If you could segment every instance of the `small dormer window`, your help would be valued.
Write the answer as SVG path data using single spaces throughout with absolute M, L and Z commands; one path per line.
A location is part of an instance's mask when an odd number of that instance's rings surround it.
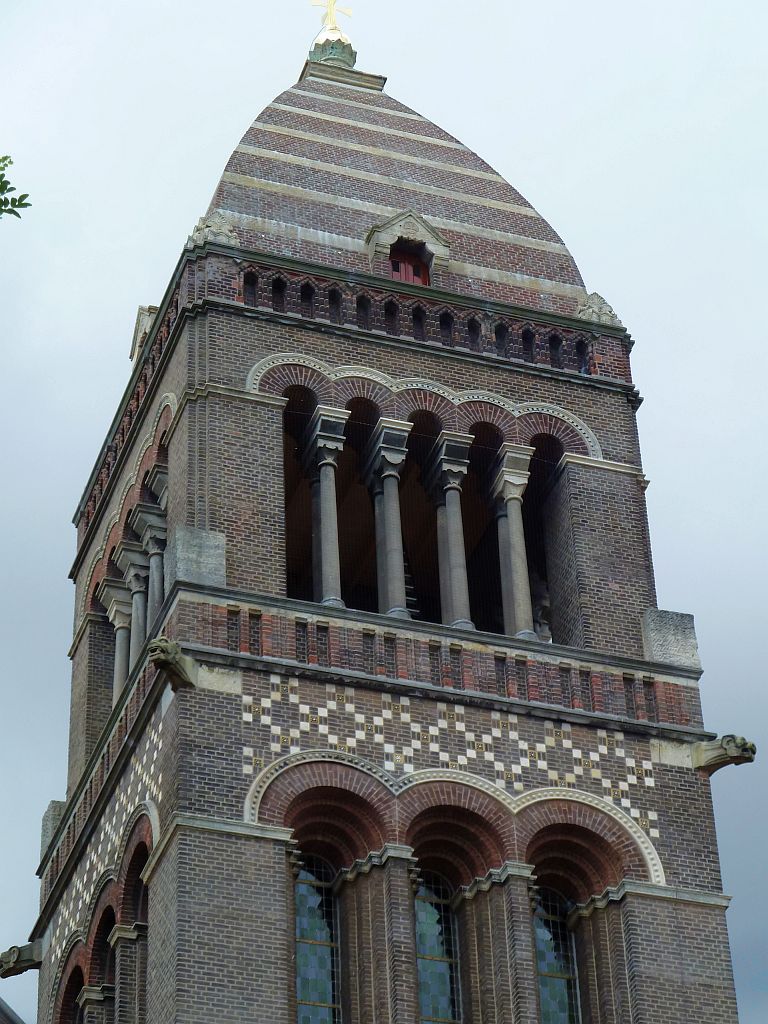
M 393 249 L 390 256 L 391 272 L 392 279 L 414 284 L 428 286 L 430 282 L 429 270 L 425 262 L 416 254 L 399 249 Z

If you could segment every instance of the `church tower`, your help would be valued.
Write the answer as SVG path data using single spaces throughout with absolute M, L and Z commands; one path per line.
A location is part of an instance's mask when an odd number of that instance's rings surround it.
M 657 609 L 630 362 L 631 337 L 607 302 L 587 289 L 563 241 L 523 196 L 463 144 L 384 92 L 385 78 L 356 69 L 356 53 L 336 22 L 336 0 L 325 1 L 326 22 L 296 83 L 259 114 L 231 156 L 205 215 L 187 241 L 159 307 L 141 307 L 136 323 L 130 381 L 78 507 L 69 763 L 66 801 L 51 804 L 43 829 L 40 914 L 28 943 L 2 954 L 0 974 L 40 969 L 39 1024 L 704 1024 L 736 1024 L 737 1016 L 709 779 L 722 766 L 752 761 L 754 745 L 704 729 L 698 687 L 701 672 L 692 617 Z

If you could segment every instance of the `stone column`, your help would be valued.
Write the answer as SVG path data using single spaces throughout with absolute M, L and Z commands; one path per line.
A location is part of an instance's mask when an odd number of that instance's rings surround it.
M 147 618 L 147 590 L 148 574 L 137 569 L 128 574 L 127 581 L 131 593 L 132 601 L 131 626 L 129 656 L 129 670 L 133 669 L 146 640 Z
M 151 629 L 163 604 L 165 595 L 164 576 L 164 563 L 165 539 L 156 534 L 149 536 L 145 542 L 149 560 L 149 574 L 148 597 L 147 620 L 148 628 Z
M 350 415 L 349 411 L 318 405 L 308 426 L 303 445 L 305 466 L 314 485 L 316 479 L 319 492 L 317 501 L 313 501 L 313 550 L 319 545 L 319 558 L 313 553 L 313 567 L 320 562 L 320 599 L 323 604 L 342 607 L 339 552 L 336 483 L 336 471 L 339 454 L 343 450 L 345 424 Z
M 373 489 L 376 524 L 376 543 L 379 608 L 380 613 L 403 618 L 411 618 L 406 606 L 404 556 L 399 491 L 399 475 L 407 455 L 407 441 L 412 424 L 383 418 L 379 422 L 370 440 L 365 459 L 365 479 Z
M 128 677 L 130 665 L 131 599 L 129 589 L 121 579 L 105 578 L 97 589 L 97 597 L 107 610 L 108 617 L 114 629 L 115 637 L 113 679 L 113 706 L 116 704 L 124 688 Z
M 114 985 L 105 984 L 100 986 L 84 986 L 77 998 L 77 1003 L 82 1009 L 82 1016 L 83 1024 L 113 1024 L 114 1018 Z
M 129 519 L 129 525 L 141 539 L 141 545 L 149 560 L 149 574 L 147 612 L 147 626 L 150 630 L 163 603 L 165 594 L 164 571 L 164 555 L 167 537 L 166 514 L 156 506 L 143 503 L 135 507 Z
M 452 608 L 452 591 L 451 586 L 446 509 L 444 495 L 441 493 L 435 497 L 437 501 L 436 510 L 437 542 L 438 552 L 440 598 L 441 608 L 441 619 L 443 624 L 450 625 L 454 619 Z
M 533 616 L 522 512 L 523 495 L 529 479 L 529 463 L 535 449 L 526 446 L 503 444 L 490 478 L 490 492 L 497 505 L 497 515 L 504 623 L 505 631 L 508 635 L 537 639 L 533 628 Z
M 443 607 L 443 621 L 455 627 L 473 629 L 470 612 L 466 559 L 461 503 L 461 487 L 469 465 L 469 452 L 473 439 L 471 435 L 444 431 L 438 438 L 431 454 L 426 479 L 437 503 L 437 519 L 441 599 L 448 593 L 448 609 Z
M 149 564 L 148 556 L 141 545 L 132 541 L 122 541 L 116 549 L 114 560 L 125 576 L 125 580 L 131 592 L 132 602 L 129 671 L 135 666 L 146 639 L 147 619 L 147 588 Z

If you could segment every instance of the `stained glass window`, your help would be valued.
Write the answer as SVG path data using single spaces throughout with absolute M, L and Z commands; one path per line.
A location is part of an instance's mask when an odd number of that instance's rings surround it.
M 541 889 L 534 914 L 534 922 L 541 1017 L 541 1024 L 579 1024 L 580 1020 L 577 973 L 573 937 L 567 926 L 566 919 L 570 906 L 559 894 L 551 890 Z
M 305 858 L 296 880 L 295 891 L 297 1024 L 340 1024 L 338 941 L 335 900 L 332 889 L 335 873 L 329 864 L 318 858 Z
M 416 944 L 421 1024 L 458 1024 L 460 1017 L 457 934 L 451 902 L 455 890 L 440 875 L 424 872 L 415 900 Z

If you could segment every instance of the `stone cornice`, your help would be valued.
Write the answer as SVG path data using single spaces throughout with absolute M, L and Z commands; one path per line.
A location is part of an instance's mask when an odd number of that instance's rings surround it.
M 587 387 L 621 393 L 629 401 L 639 405 L 642 401 L 635 386 L 616 378 L 579 374 L 571 370 L 561 369 L 541 363 L 530 363 L 523 360 L 506 358 L 489 351 L 478 353 L 459 346 L 448 347 L 429 341 L 420 341 L 407 335 L 399 336 L 388 335 L 383 331 L 367 331 L 352 325 L 332 324 L 329 320 L 304 318 L 295 313 L 278 313 L 265 307 L 247 307 L 238 302 L 217 298 L 209 298 L 197 301 L 184 309 L 179 316 L 194 317 L 213 310 L 236 314 L 277 323 L 287 326 L 300 326 L 305 330 L 375 342 L 380 346 L 440 354 L 448 359 L 486 366 L 493 365 L 526 375 L 569 382 L 581 387 Z M 469 309 L 487 311 L 487 304 L 469 301 L 465 302 Z M 569 330 L 579 330 L 583 333 L 593 333 L 583 327 L 561 324 Z M 377 279 L 377 290 L 386 290 L 385 279 Z M 528 314 L 525 319 L 533 324 L 537 321 L 537 317 Z M 459 304 L 454 293 L 448 293 L 454 306 Z M 397 293 L 409 286 L 398 281 Z M 347 278 L 339 278 L 343 283 Z M 395 289 L 387 288 L 390 293 Z
M 603 909 L 612 902 L 621 902 L 628 894 L 656 899 L 662 899 L 676 902 L 710 906 L 727 909 L 732 897 L 723 894 L 672 886 L 660 885 L 642 881 L 624 880 L 616 887 L 607 888 L 601 895 L 594 897 L 584 904 L 576 907 L 570 912 L 568 919 L 571 928 L 579 918 L 591 916 L 596 910 Z
M 255 824 L 228 819 L 220 819 L 197 815 L 176 813 L 172 818 L 156 844 L 141 874 L 142 880 L 147 884 L 162 860 L 173 837 L 181 830 L 211 832 L 229 836 L 236 836 L 255 839 L 263 839 L 288 845 L 292 843 L 293 830 L 261 823 Z
M 291 257 L 279 256 L 254 250 L 247 250 L 212 242 L 208 242 L 192 251 L 200 255 L 210 252 L 233 257 L 246 262 L 265 263 L 272 267 L 304 275 L 324 277 L 348 284 L 357 284 L 364 288 L 392 291 L 440 304 L 446 304 L 484 311 L 527 321 L 561 327 L 582 333 L 616 337 L 628 344 L 630 336 L 626 328 L 596 323 L 576 317 L 445 290 L 430 286 L 416 285 L 381 277 L 368 273 L 335 268 Z
M 617 670 L 642 676 L 653 675 L 656 679 L 684 685 L 695 685 L 702 674 L 701 670 L 606 653 L 490 633 L 463 630 L 437 623 L 427 623 L 416 620 L 402 621 L 386 615 L 354 609 L 334 608 L 332 614 L 327 607 L 308 602 L 227 588 L 212 587 L 186 583 L 176 583 L 168 597 L 174 604 L 188 594 L 193 600 L 250 606 L 255 610 L 273 610 L 327 623 L 334 619 L 346 622 L 353 622 L 362 628 L 367 624 L 395 634 L 402 631 L 427 635 L 435 639 L 512 654 L 518 653 L 539 660 L 576 669 Z M 703 730 L 691 730 L 699 738 Z M 706 733 L 709 739 L 715 734 Z M 469 691 L 461 691 L 463 697 Z M 312 665 L 313 671 L 320 666 Z M 256 656 L 244 655 L 247 659 Z

